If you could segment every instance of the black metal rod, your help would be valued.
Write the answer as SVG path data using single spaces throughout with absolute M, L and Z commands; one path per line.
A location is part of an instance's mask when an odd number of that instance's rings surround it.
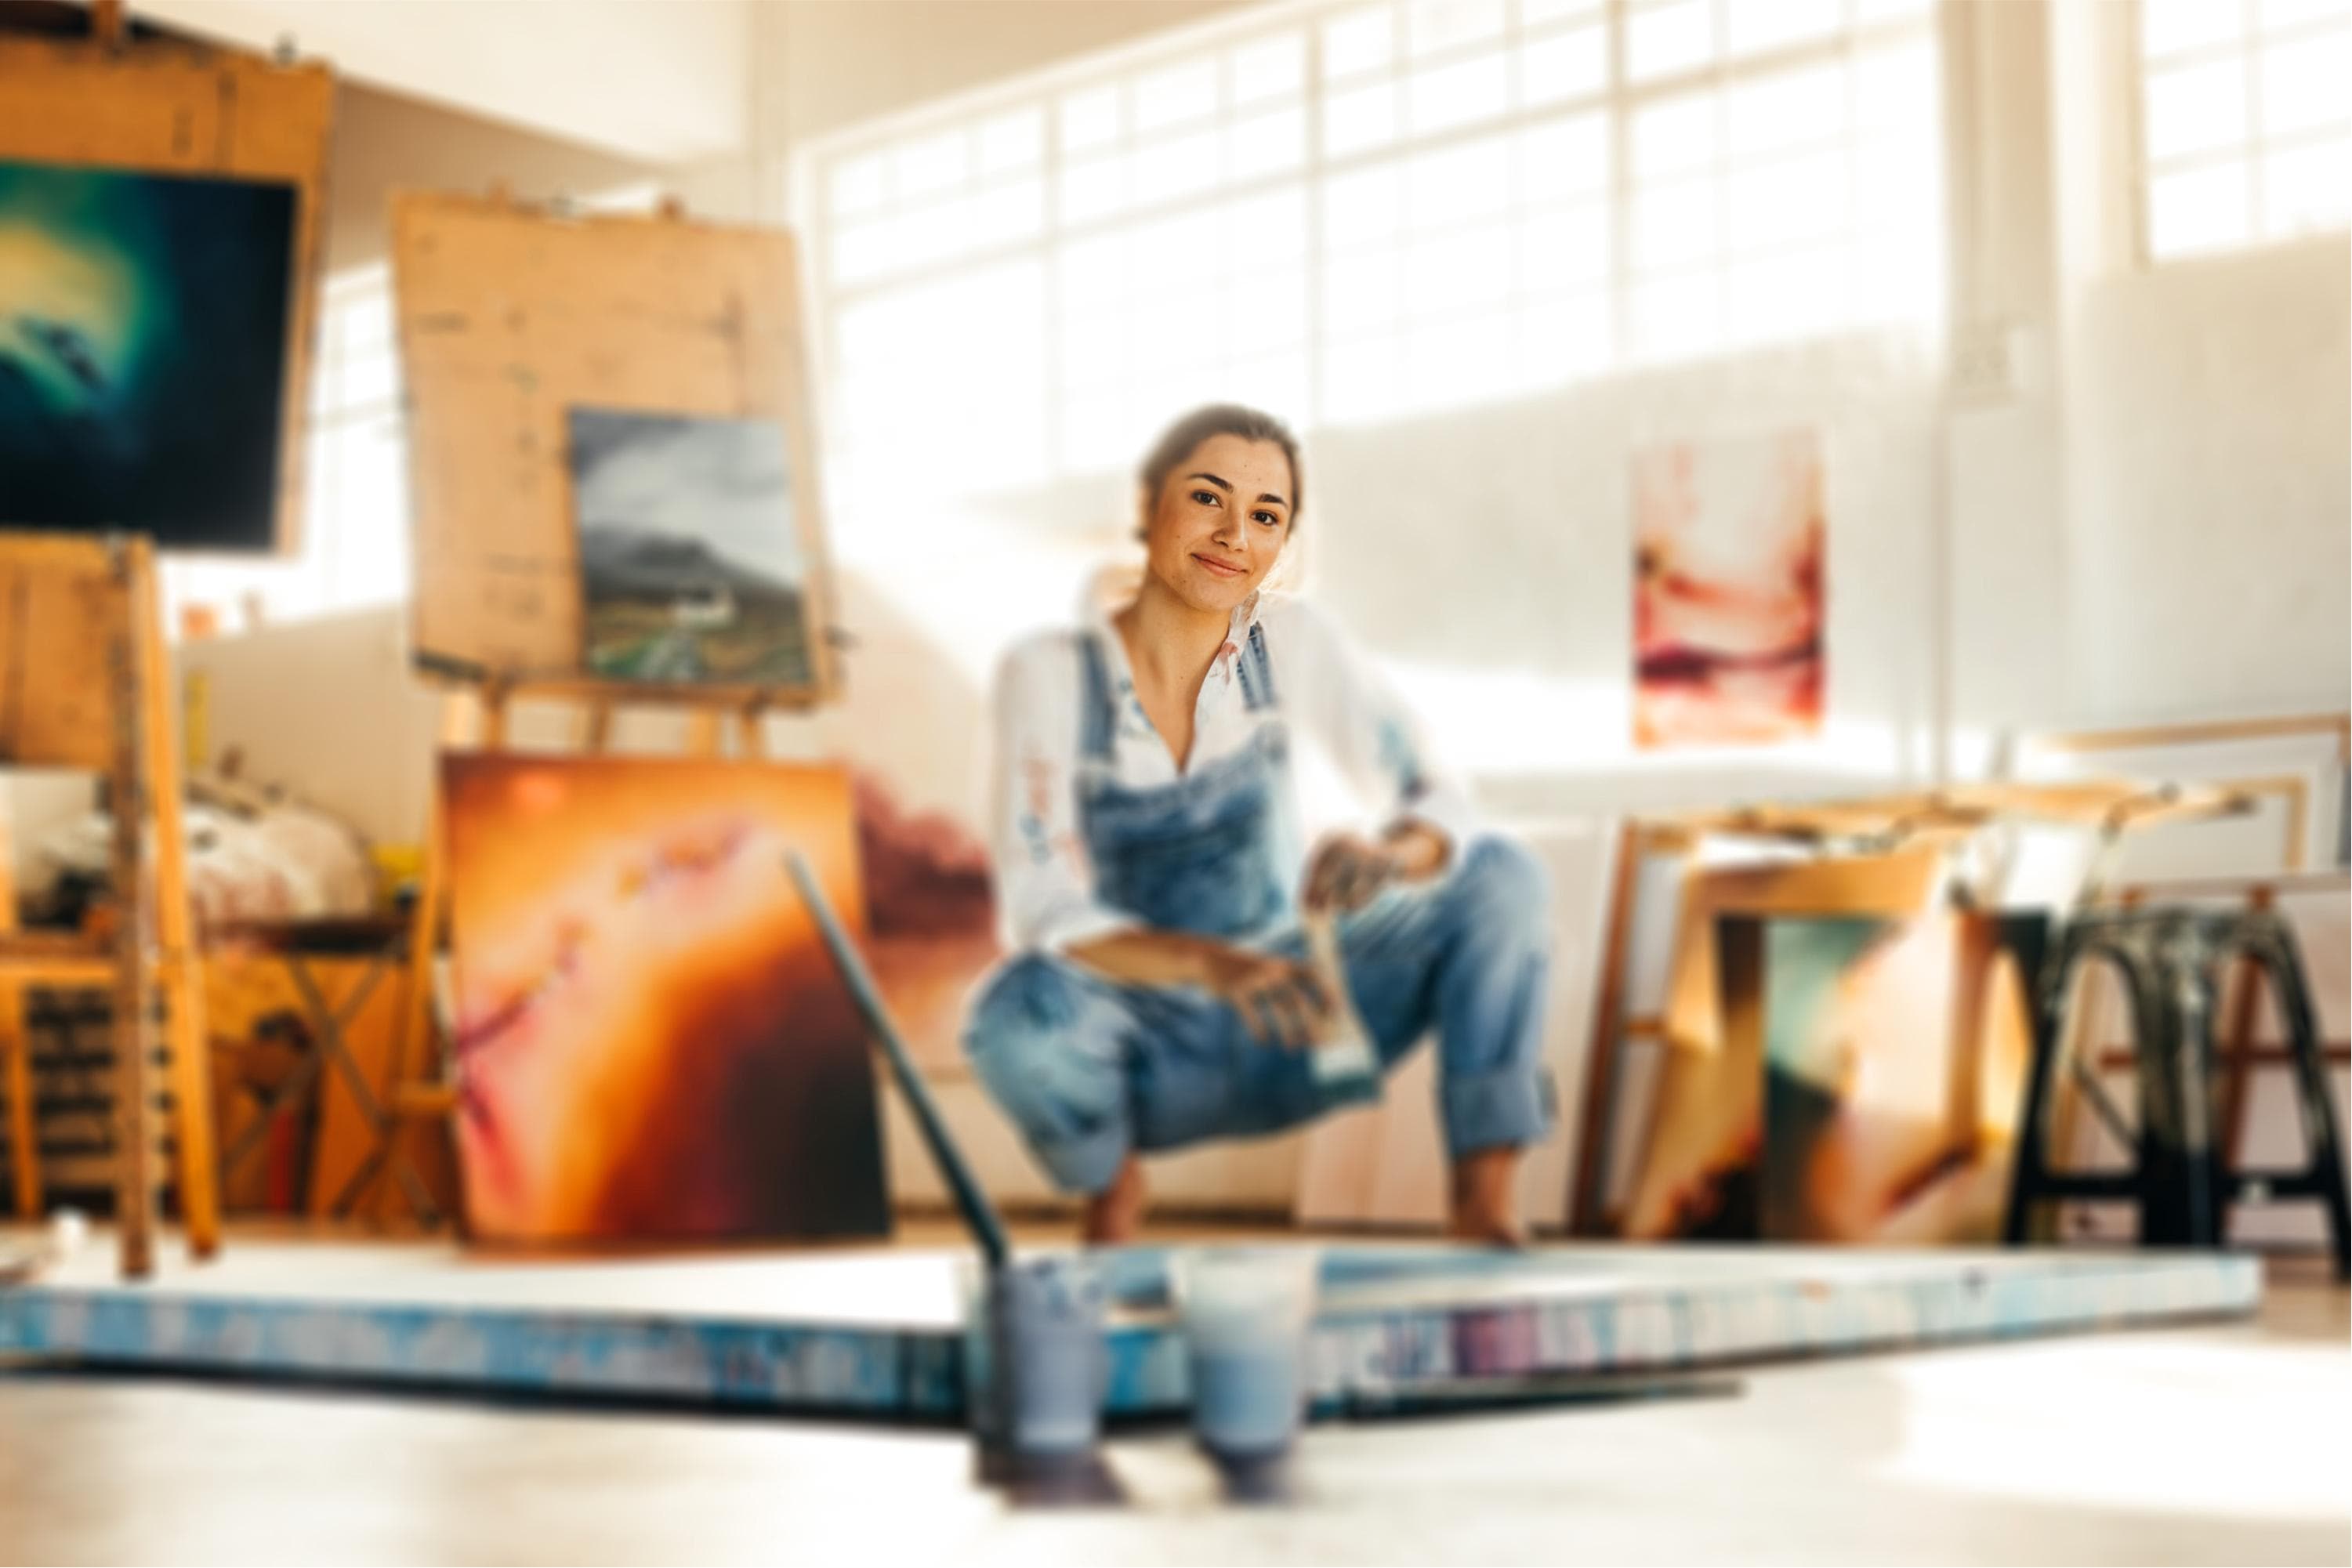
M 949 1133 L 933 1099 L 885 1009 L 877 987 L 841 926 L 803 856 L 796 851 L 787 851 L 787 867 L 803 901 L 808 904 L 838 971 L 883 1051 L 908 1101 L 935 1163 L 948 1185 L 992 1271 L 1002 1269 L 1009 1258 L 1009 1245 L 1003 1223 L 986 1197 Z

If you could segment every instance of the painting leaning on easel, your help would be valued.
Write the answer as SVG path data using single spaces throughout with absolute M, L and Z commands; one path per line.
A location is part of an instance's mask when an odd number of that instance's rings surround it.
M 525 1242 L 881 1235 L 889 1229 L 874 1083 L 863 1026 L 783 869 L 788 848 L 805 855 L 854 933 L 864 926 L 847 780 L 837 768 L 719 760 L 447 754 L 443 760 L 456 983 L 457 1124 L 468 1228 L 477 1239 Z
M 268 550 L 274 542 L 298 190 L 289 182 L 195 177 L 0 160 L 0 523 L 47 528 L 128 528 L 151 534 L 164 547 Z
M 613 680 L 803 687 L 812 681 L 806 570 L 793 528 L 790 461 L 782 427 L 772 422 L 575 406 L 568 411 L 568 436 L 581 567 L 585 670 Z

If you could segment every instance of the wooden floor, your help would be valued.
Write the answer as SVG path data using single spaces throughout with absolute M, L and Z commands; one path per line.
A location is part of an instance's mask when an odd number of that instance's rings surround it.
M 1082 1509 L 1024 1508 L 973 1484 L 969 1444 L 952 1431 L 492 1406 L 440 1400 L 16 1372 L 0 1377 L 0 1562 L 2346 1562 L 2352 1367 L 2346 1292 L 2314 1269 L 2280 1266 L 2258 1322 L 1867 1358 L 1754 1372 L 1734 1396 L 1528 1414 L 1313 1428 L 1302 1444 L 1287 1503 L 1230 1503 L 1180 1430 L 1123 1432 L 1106 1447 L 1121 1501 Z

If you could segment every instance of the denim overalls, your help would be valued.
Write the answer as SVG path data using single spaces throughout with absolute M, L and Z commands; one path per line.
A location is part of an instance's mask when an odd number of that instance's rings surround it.
M 978 1075 L 1062 1188 L 1092 1193 L 1107 1185 L 1129 1150 L 1171 1149 L 1210 1138 L 1265 1134 L 1297 1125 L 1342 1103 L 1347 1089 L 1319 1084 L 1306 1053 L 1257 1040 L 1233 1007 L 1196 988 L 1120 985 L 1051 954 L 1025 953 L 1003 965 L 983 987 L 967 1025 L 966 1046 Z M 1448 873 L 1423 887 L 1392 889 L 1339 925 L 1349 989 L 1386 1070 L 1434 1023 L 1441 1038 L 1440 1104 L 1452 1153 L 1536 1142 L 1549 1126 L 1550 1102 L 1540 1058 L 1546 917 L 1543 876 L 1530 855 L 1507 840 L 1485 835 L 1457 848 Z M 1095 874 L 1097 899 L 1150 925 L 1301 957 L 1305 949 L 1282 871 L 1295 816 L 1288 740 L 1261 627 L 1253 623 L 1236 669 L 1249 712 L 1265 715 L 1249 744 L 1161 786 L 1120 785 L 1111 768 L 1120 699 L 1096 635 L 1080 638 L 1082 690 L 1076 812 Z

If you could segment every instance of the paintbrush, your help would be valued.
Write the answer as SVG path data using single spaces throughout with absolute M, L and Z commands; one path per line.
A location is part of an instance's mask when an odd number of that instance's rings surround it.
M 1378 1098 L 1380 1082 L 1379 1064 L 1370 1036 L 1353 1002 L 1348 983 L 1335 917 L 1328 910 L 1308 910 L 1303 916 L 1308 966 L 1328 999 L 1332 1028 L 1310 1048 L 1314 1074 L 1318 1083 L 1349 1092 L 1349 1097 Z
M 877 987 L 839 923 L 806 861 L 796 851 L 787 853 L 787 867 L 843 981 L 890 1067 L 930 1155 L 982 1255 L 991 1275 L 1003 1270 L 1011 1252 L 1003 1225 L 952 1138 L 924 1081 L 882 1002 Z

